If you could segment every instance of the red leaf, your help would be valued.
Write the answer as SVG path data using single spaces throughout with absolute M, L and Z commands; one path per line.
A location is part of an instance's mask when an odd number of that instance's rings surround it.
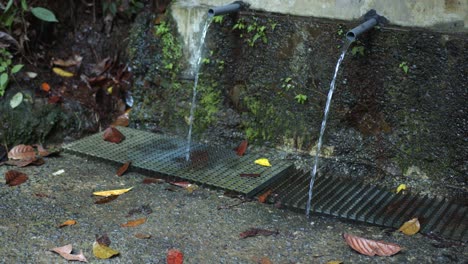
M 110 142 L 115 143 L 119 143 L 125 139 L 125 137 L 120 131 L 113 127 L 108 127 L 104 132 L 103 136 L 104 140 Z
M 370 256 L 378 255 L 379 256 L 389 256 L 393 255 L 397 253 L 401 250 L 400 246 L 396 244 L 382 241 L 376 241 L 363 238 L 344 233 L 343 236 L 349 246 L 358 252 L 365 255 Z
M 183 264 L 183 253 L 176 249 L 170 249 L 167 254 L 167 264 Z
M 131 163 L 131 161 L 128 161 L 119 168 L 116 174 L 118 175 L 116 176 L 122 176 L 128 169 Z
M 160 184 L 165 182 L 164 180 L 156 178 L 146 178 L 141 182 L 144 184 L 150 184 L 155 183 Z
M 48 103 L 51 104 L 57 104 L 61 102 L 62 100 L 63 99 L 59 96 L 55 95 L 51 96 L 48 99 Z
M 50 85 L 46 82 L 43 82 L 41 85 L 41 89 L 46 92 L 49 92 L 51 89 Z
M 243 173 L 239 175 L 241 176 L 240 177 L 256 178 L 260 176 L 260 174 L 256 173 Z
M 240 144 L 236 149 L 237 155 L 242 156 L 243 156 L 246 151 L 248 146 L 248 142 L 247 140 L 243 140 Z
M 14 170 L 10 170 L 10 171 L 5 172 L 5 176 L 6 184 L 8 184 L 10 186 L 16 186 L 21 184 L 27 181 L 28 180 L 28 176 L 25 174 Z
M 277 230 L 275 231 L 268 230 L 264 229 L 252 228 L 248 230 L 241 233 L 240 232 L 240 237 L 243 238 L 258 236 L 260 235 L 265 236 L 276 235 L 280 233 Z
M 29 145 L 25 145 L 21 144 L 14 147 L 9 151 L 8 156 L 9 159 L 24 160 L 26 160 L 35 159 L 36 155 L 35 151 L 33 147 Z
M 272 189 L 268 190 L 264 193 L 258 196 L 258 201 L 261 203 L 265 203 L 268 197 L 272 194 L 272 190 L 270 190 Z

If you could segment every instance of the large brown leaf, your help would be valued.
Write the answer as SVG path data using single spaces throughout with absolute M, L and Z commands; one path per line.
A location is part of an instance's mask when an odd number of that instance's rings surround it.
M 377 241 L 366 239 L 361 237 L 355 236 L 345 233 L 344 232 L 343 236 L 347 244 L 352 248 L 358 252 L 365 255 L 370 256 L 376 256 L 374 255 L 383 256 L 389 256 L 393 255 L 397 253 L 401 250 L 400 246 L 396 244 L 382 241 Z
M 110 142 L 115 143 L 119 143 L 125 139 L 125 137 L 120 131 L 113 127 L 108 127 L 104 132 L 103 136 L 104 140 Z
M 35 151 L 33 147 L 29 145 L 28 145 L 21 144 L 14 147 L 9 151 L 8 156 L 9 159 L 22 160 L 28 160 L 35 159 L 36 155 Z
M 87 262 L 87 261 L 81 250 L 79 254 L 71 254 L 72 252 L 72 245 L 70 244 L 64 246 L 51 249 L 51 251 L 55 252 L 59 254 L 64 258 L 68 260 L 76 261 Z
M 27 181 L 28 180 L 28 176 L 25 174 L 14 170 L 10 170 L 10 171 L 5 172 L 5 176 L 6 184 L 8 184 L 10 186 L 16 186 L 21 184 Z

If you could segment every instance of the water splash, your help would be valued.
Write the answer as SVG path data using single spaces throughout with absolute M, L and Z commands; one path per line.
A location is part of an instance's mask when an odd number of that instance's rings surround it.
M 200 46 L 195 54 L 195 58 L 197 58 L 197 61 L 195 69 L 195 78 L 194 82 L 192 99 L 190 111 L 189 122 L 189 129 L 187 138 L 186 157 L 186 161 L 189 161 L 190 157 L 191 145 L 192 131 L 194 119 L 196 104 L 197 88 L 199 77 L 199 71 L 202 61 L 202 53 L 204 46 L 204 41 L 210 24 L 213 18 L 206 16 L 205 21 L 202 32 L 200 42 Z
M 322 146 L 323 136 L 325 131 L 327 119 L 329 112 L 332 98 L 335 87 L 336 78 L 341 64 L 349 47 L 351 43 L 347 39 L 343 47 L 342 52 L 340 56 L 336 65 L 334 75 L 330 85 L 330 89 L 328 95 L 326 105 L 324 112 L 324 116 L 322 122 L 319 139 L 318 141 L 313 170 L 311 172 L 311 178 L 309 186 L 308 199 L 306 209 L 306 215 L 308 219 L 311 207 L 312 195 L 312 191 L 315 181 L 317 170 L 319 158 L 320 151 Z

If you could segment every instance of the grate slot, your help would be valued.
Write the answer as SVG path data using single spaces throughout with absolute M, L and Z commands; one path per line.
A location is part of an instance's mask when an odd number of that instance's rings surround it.
M 467 215 L 467 207 L 465 207 L 454 204 L 456 208 L 453 214 L 449 219 L 449 220 L 445 225 L 445 230 L 443 234 L 447 237 L 454 237 L 454 238 L 460 235 L 463 230 L 463 224 L 465 219 Z
M 397 204 L 395 209 L 387 211 L 385 216 L 383 217 L 385 218 L 384 223 L 385 226 L 400 227 L 393 225 L 397 222 L 402 223 L 411 219 L 407 217 L 405 213 L 408 209 L 414 208 L 414 206 L 417 206 L 418 197 L 414 195 L 408 194 L 409 196 L 404 198 L 402 201 Z
M 453 217 L 456 212 L 457 206 L 456 204 L 451 204 L 446 212 L 442 217 L 438 224 L 434 227 L 434 232 L 436 232 L 442 235 L 444 235 L 445 232 L 447 227 L 448 227 L 448 223 Z
M 449 204 L 445 202 L 445 200 L 440 199 L 438 204 L 436 205 L 438 206 L 433 206 L 433 210 L 428 210 L 426 214 L 425 215 L 425 219 L 429 219 L 429 220 L 426 224 L 420 223 L 424 225 L 423 226 L 422 231 L 427 232 L 432 232 L 436 231 L 435 226 L 441 218 L 446 212 L 449 206 Z
M 336 182 L 333 181 L 332 178 L 328 177 L 324 177 L 323 180 L 323 184 L 320 184 L 317 188 L 313 188 L 313 192 L 316 189 L 312 194 L 311 207 L 311 212 L 319 212 L 316 208 L 320 200 L 324 197 L 329 193 L 333 191 L 334 185 L 336 186 Z M 296 202 L 296 206 L 299 208 L 307 209 L 306 208 L 307 201 L 309 197 L 308 193 L 309 187 L 309 182 L 310 184 L 309 180 L 306 185 L 306 189 L 300 192 L 297 193 L 303 197 L 300 197 Z
M 324 193 L 320 198 L 322 199 L 317 199 L 316 205 L 314 209 L 315 212 L 324 213 L 324 206 L 336 200 L 334 199 L 339 197 L 348 190 L 349 190 L 347 185 L 342 182 L 340 184 L 336 184 L 336 185 L 329 188 L 328 192 Z M 353 188 L 355 187 L 354 185 Z
M 354 185 L 341 193 L 334 196 L 324 205 L 323 213 L 335 215 L 331 213 L 336 206 L 340 206 L 346 202 L 348 197 L 362 188 L 362 185 Z M 345 185 L 347 184 L 342 184 Z
M 349 210 L 342 212 L 339 213 L 342 215 L 346 215 L 346 217 L 351 219 L 356 220 L 359 212 L 367 207 L 373 201 L 374 197 L 378 195 L 380 193 L 379 192 L 376 186 L 373 186 L 369 188 L 367 193 L 363 195 L 357 200 L 355 201 L 353 206 L 349 207 Z
M 335 207 L 331 209 L 332 215 L 339 216 L 346 215 L 345 211 L 346 212 L 349 211 L 355 204 L 359 203 L 364 195 L 369 192 L 370 188 L 367 186 L 362 186 L 361 184 L 360 189 L 361 189 L 359 192 L 351 193 L 352 195 L 347 197 L 343 199 L 345 202 L 337 204 Z
M 370 223 L 374 223 L 375 216 L 376 212 L 377 211 L 385 207 L 385 205 L 391 202 L 397 196 L 393 196 L 390 192 L 386 192 L 380 191 L 381 195 L 382 195 L 379 199 L 374 205 L 375 206 L 369 206 L 368 209 L 367 208 L 365 212 L 363 212 L 362 219 L 366 222 Z M 361 218 L 362 217 L 358 218 L 361 219 Z

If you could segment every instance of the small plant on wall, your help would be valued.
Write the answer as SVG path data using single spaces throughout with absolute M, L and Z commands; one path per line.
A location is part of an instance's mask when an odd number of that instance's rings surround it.
M 404 72 L 406 75 L 409 71 L 409 66 L 408 66 L 406 61 L 404 61 L 399 64 L 399 68 L 401 68 Z
M 234 25 L 232 29 L 240 32 L 239 36 L 244 39 L 250 47 L 254 47 L 256 43 L 261 42 L 265 43 L 264 44 L 268 43 L 267 31 L 274 31 L 278 25 L 278 24 L 270 19 L 269 18 L 268 23 L 263 24 L 257 17 L 253 17 L 253 22 L 247 22 L 241 17 Z

